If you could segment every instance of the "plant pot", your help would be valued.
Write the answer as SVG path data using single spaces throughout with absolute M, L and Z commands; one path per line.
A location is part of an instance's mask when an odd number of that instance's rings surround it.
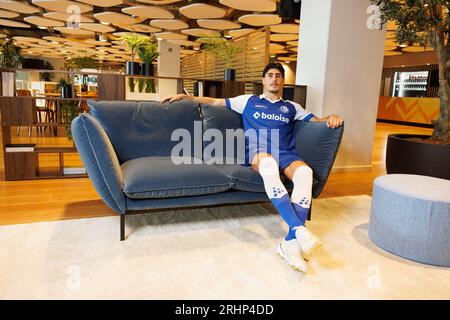
M 386 154 L 386 169 L 388 174 L 400 173 L 405 174 L 412 174 L 430 176 L 450 180 L 450 145 L 433 144 L 425 142 L 409 140 L 411 138 L 428 138 L 431 136 L 425 135 L 403 134 L 392 134 L 388 136 Z
M 72 86 L 70 85 L 64 85 L 66 86 L 62 86 L 61 91 L 61 97 L 64 98 L 72 98 Z
M 140 69 L 140 64 L 137 62 L 133 62 L 127 61 L 126 64 L 126 74 L 129 75 L 139 75 Z
M 224 80 L 227 81 L 234 81 L 235 79 L 235 69 L 231 69 L 227 68 L 224 71 Z
M 140 70 L 140 74 L 144 76 L 154 76 L 154 65 L 151 63 L 142 63 L 141 66 Z

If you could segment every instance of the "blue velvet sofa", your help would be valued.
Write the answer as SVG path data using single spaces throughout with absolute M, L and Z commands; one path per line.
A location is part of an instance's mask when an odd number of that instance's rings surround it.
M 225 108 L 198 104 L 191 101 L 180 101 L 169 104 L 154 102 L 110 101 L 97 101 L 89 100 L 90 113 L 82 113 L 72 121 L 71 128 L 74 142 L 93 185 L 106 204 L 120 215 L 120 239 L 125 240 L 125 215 L 133 213 L 147 212 L 153 209 L 191 207 L 269 201 L 266 195 L 261 177 L 249 167 L 238 164 L 211 164 L 211 158 L 205 159 L 203 152 L 213 140 L 202 140 L 204 134 L 209 129 L 226 134 L 226 129 L 242 129 L 241 115 Z M 296 150 L 314 171 L 313 197 L 318 197 L 324 186 L 334 161 L 343 133 L 343 127 L 336 129 L 329 129 L 325 123 L 298 121 L 295 126 Z M 191 140 L 183 141 L 186 154 L 180 152 L 178 160 L 182 159 L 190 163 L 175 164 L 171 157 L 173 149 L 180 146 L 181 138 L 171 136 L 177 128 L 180 135 L 189 134 Z M 285 181 L 289 190 L 292 186 L 290 181 Z

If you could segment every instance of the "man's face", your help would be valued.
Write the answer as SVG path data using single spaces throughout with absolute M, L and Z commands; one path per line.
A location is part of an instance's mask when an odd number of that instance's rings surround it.
M 264 90 L 274 93 L 282 92 L 284 84 L 284 80 L 283 76 L 279 70 L 277 69 L 269 69 L 266 73 L 262 80 L 262 85 L 263 83 Z

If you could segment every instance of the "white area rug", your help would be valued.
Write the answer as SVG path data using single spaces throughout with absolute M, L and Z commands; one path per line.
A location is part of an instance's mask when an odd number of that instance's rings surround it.
M 313 220 L 307 225 L 321 238 L 323 245 L 309 264 L 310 269 L 307 275 L 299 273 L 288 266 L 275 252 L 276 245 L 288 229 L 269 204 L 230 206 L 190 210 L 168 211 L 127 217 L 127 241 L 119 242 L 119 217 L 96 218 L 6 226 L 0 227 L 0 299 L 30 298 L 71 299 L 131 298 L 144 299 L 430 299 L 450 299 L 450 269 L 419 264 L 390 254 L 376 247 L 367 237 L 371 198 L 367 196 L 356 196 L 314 200 Z

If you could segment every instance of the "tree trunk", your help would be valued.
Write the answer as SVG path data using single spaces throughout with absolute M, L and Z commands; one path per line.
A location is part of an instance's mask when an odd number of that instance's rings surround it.
M 447 65 L 450 57 L 447 51 L 443 36 L 441 38 L 438 32 L 435 32 L 434 37 L 439 64 L 439 90 L 438 95 L 440 99 L 440 114 L 437 119 L 432 121 L 432 123 L 434 126 L 434 130 L 432 136 L 435 140 L 436 139 L 443 141 L 449 141 L 449 118 L 450 98 L 449 73 L 447 69 Z

